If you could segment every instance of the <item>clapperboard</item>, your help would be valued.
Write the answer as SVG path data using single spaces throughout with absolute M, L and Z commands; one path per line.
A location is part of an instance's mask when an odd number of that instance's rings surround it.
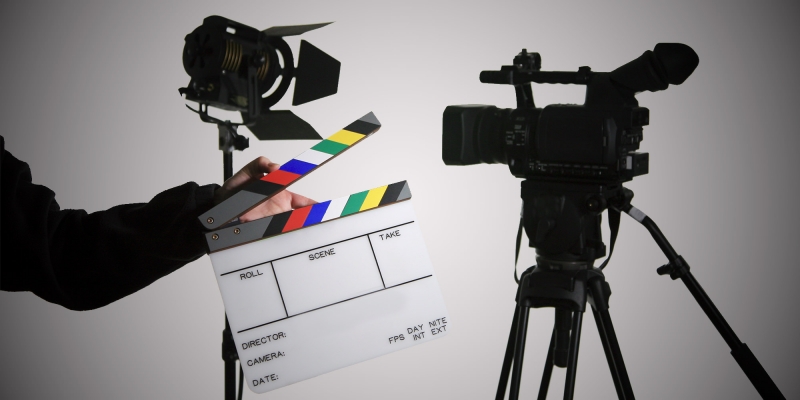
M 265 201 L 379 129 L 381 125 L 373 113 L 369 113 L 257 181 L 250 184 L 200 217 L 201 222 L 211 230 L 206 235 L 212 263 L 245 377 L 252 392 L 262 393 L 372 358 L 441 337 L 448 333 L 450 321 L 410 200 L 411 192 L 405 180 L 253 221 L 238 224 L 237 217 Z

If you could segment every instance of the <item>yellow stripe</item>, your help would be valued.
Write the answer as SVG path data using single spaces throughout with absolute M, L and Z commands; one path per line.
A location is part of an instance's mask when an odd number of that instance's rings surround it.
M 387 189 L 388 185 L 376 188 L 369 191 L 359 211 L 362 211 L 377 207 L 379 204 Z
M 326 139 L 333 141 L 343 144 L 348 145 L 348 146 L 353 144 L 364 137 L 365 135 L 349 131 L 343 129 L 329 137 Z

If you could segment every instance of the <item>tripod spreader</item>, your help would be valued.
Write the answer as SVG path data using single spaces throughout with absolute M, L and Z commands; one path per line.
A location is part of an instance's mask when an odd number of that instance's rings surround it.
M 660 275 L 669 274 L 672 279 L 681 279 L 731 349 L 731 354 L 763 399 L 786 399 L 746 344 L 742 343 L 689 270 L 689 265 L 672 247 L 653 220 L 640 210 L 628 203 L 619 208 L 640 223 L 648 230 L 655 241 L 669 260 L 668 264 L 660 267 L 657 271 Z

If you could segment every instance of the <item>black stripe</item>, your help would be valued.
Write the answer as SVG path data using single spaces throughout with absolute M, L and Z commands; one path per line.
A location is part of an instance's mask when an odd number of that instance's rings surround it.
M 375 131 L 381 127 L 361 120 L 357 120 L 347 126 L 344 129 L 349 131 L 365 135 L 375 132 Z
M 384 195 L 379 203 L 379 207 L 396 201 L 398 197 L 406 183 L 406 181 L 402 181 L 396 183 L 390 184 L 385 191 Z
M 285 186 L 271 182 L 261 181 L 263 180 L 257 180 L 247 185 L 243 190 L 264 195 L 265 196 L 270 196 L 279 191 L 284 189 Z
M 265 237 L 275 235 L 281 233 L 287 222 L 289 218 L 293 211 L 286 212 L 274 215 L 263 235 Z

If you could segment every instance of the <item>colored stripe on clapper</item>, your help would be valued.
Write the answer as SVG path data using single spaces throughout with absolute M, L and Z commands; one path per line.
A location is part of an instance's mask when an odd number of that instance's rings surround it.
M 214 252 L 291 231 L 315 225 L 320 223 L 409 199 L 411 194 L 406 180 L 396 183 L 353 194 L 349 196 L 323 202 L 253 221 L 248 222 L 206 233 L 206 237 L 210 252 Z
M 202 224 L 208 229 L 217 229 L 260 204 L 347 149 L 378 130 L 382 126 L 374 114 L 370 112 L 293 159 L 283 164 L 279 169 L 268 174 L 259 180 L 249 184 L 229 198 L 199 217 Z

